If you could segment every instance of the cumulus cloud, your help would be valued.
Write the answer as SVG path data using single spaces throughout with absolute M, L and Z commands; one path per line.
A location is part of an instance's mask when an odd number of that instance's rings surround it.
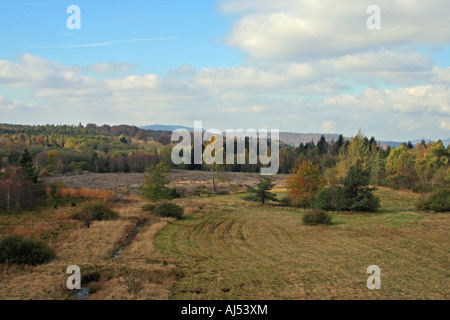
M 163 76 L 149 73 L 142 75 L 129 74 L 133 64 L 122 63 L 118 64 L 98 63 L 83 67 L 68 66 L 29 54 L 24 54 L 15 62 L 0 59 L 0 86 L 26 89 L 31 91 L 36 103 L 30 105 L 12 97 L 0 96 L 0 107 L 3 122 L 40 123 L 83 122 L 145 124 L 158 122 L 191 125 L 194 120 L 203 120 L 205 126 L 219 128 L 276 128 L 286 131 L 315 132 L 321 129 L 326 132 L 352 134 L 362 127 L 368 134 L 387 139 L 411 139 L 414 132 L 418 136 L 436 137 L 448 131 L 450 111 L 450 68 L 439 67 L 428 57 L 415 50 L 376 49 L 372 51 L 354 52 L 325 57 L 320 55 L 307 61 L 299 61 L 288 59 L 266 63 L 250 55 L 242 66 L 227 68 L 204 68 L 196 72 L 190 65 L 182 65 Z M 348 81 L 366 84 L 366 89 L 356 93 L 351 90 Z M 393 85 L 390 90 L 378 85 L 379 81 Z
M 352 95 L 346 94 L 336 96 L 324 99 L 322 107 L 333 107 L 348 111 L 350 113 L 359 110 L 369 110 L 385 114 L 398 113 L 406 113 L 419 115 L 418 120 L 420 122 L 420 116 L 431 114 L 437 116 L 450 116 L 450 91 L 448 85 L 421 85 L 423 86 L 404 87 L 393 90 L 368 88 L 361 94 Z
M 254 58 L 261 59 L 303 61 L 320 57 L 332 57 L 357 52 L 369 51 L 383 47 L 388 48 L 399 46 L 410 46 L 419 45 L 442 46 L 447 45 L 450 37 L 450 29 L 445 26 L 448 15 L 450 4 L 445 0 L 436 0 L 432 2 L 417 0 L 380 0 L 375 3 L 381 7 L 382 30 L 368 30 L 366 23 L 368 16 L 366 10 L 374 1 L 324 0 L 303 0 L 281 1 L 230 0 L 222 2 L 221 7 L 223 12 L 241 15 L 233 26 L 232 31 L 226 38 L 226 43 L 231 46 L 235 46 Z

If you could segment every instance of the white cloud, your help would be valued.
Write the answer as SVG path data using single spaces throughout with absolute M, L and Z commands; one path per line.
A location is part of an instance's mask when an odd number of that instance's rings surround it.
M 312 0 L 272 1 L 238 0 L 222 1 L 221 7 L 224 13 L 232 13 L 240 15 L 239 19 L 234 23 L 232 31 L 226 38 L 226 43 L 231 46 L 235 46 L 253 58 L 260 59 L 303 61 L 320 57 L 334 57 L 356 52 L 360 52 L 392 47 L 421 45 L 442 46 L 447 44 L 450 37 L 450 30 L 445 23 L 448 19 L 450 4 L 447 0 L 424 1 L 420 0 L 380 0 L 376 2 L 381 8 L 382 30 L 368 30 L 366 26 L 367 15 L 366 10 L 374 1 L 321 0 Z
M 440 128 L 443 130 L 445 130 L 450 131 L 450 121 L 448 120 L 442 120 L 440 124 Z
M 0 96 L 0 106 L 2 122 L 37 123 L 90 122 L 118 124 L 123 123 L 142 125 L 150 123 L 172 123 L 191 126 L 194 120 L 203 120 L 205 126 L 220 128 L 276 128 L 286 131 L 317 132 L 321 129 L 327 132 L 351 134 L 360 127 L 370 135 L 387 139 L 399 138 L 411 139 L 415 136 L 442 136 L 446 131 L 450 110 L 449 69 L 440 68 L 418 53 L 397 53 L 388 50 L 370 53 L 352 54 L 337 58 L 319 59 L 307 63 L 295 62 L 264 67 L 248 65 L 232 68 L 203 69 L 196 73 L 190 65 L 185 65 L 171 71 L 165 77 L 152 74 L 97 78 L 85 75 L 86 69 L 79 67 L 70 67 L 28 54 L 23 55 L 16 63 L 0 59 L 0 86 L 25 88 L 32 91 L 33 105 L 23 103 L 21 98 Z M 353 93 L 342 94 L 348 87 L 342 78 L 354 79 L 361 81 L 374 75 L 375 79 L 383 79 L 383 73 L 396 74 L 396 82 L 409 84 L 390 90 L 375 87 L 366 89 L 359 94 Z M 103 70 L 114 69 L 117 65 L 100 64 Z M 395 77 L 386 75 L 386 81 Z M 416 84 L 423 81 L 429 84 Z M 421 67 L 415 69 L 414 63 Z
M 333 121 L 327 120 L 322 122 L 322 128 L 325 134 L 326 133 L 336 133 L 336 123 Z
M 356 110 L 368 110 L 385 114 L 396 113 L 409 113 L 416 114 L 418 117 L 430 114 L 442 116 L 450 116 L 450 91 L 448 85 L 421 85 L 410 87 L 404 87 L 393 90 L 379 89 L 367 89 L 361 94 L 352 95 L 346 94 L 324 99 L 322 107 L 327 107 L 332 106 L 349 112 L 350 113 Z

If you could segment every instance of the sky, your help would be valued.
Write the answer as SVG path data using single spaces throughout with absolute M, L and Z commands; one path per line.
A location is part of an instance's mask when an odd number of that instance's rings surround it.
M 445 139 L 450 138 L 450 29 L 448 25 L 450 1 L 446 0 L 320 0 L 201 0 L 99 0 L 43 1 L 1 0 L 0 5 L 0 123 L 35 124 L 76 124 L 81 123 L 145 125 L 158 123 L 193 127 L 194 121 L 202 121 L 204 128 L 231 129 L 278 129 L 282 131 L 309 133 L 341 133 L 347 136 L 355 135 L 359 130 L 380 140 L 403 141 L 422 138 Z M 380 7 L 381 29 L 369 29 L 366 24 L 372 13 L 366 10 L 371 4 Z M 80 29 L 68 29 L 67 24 L 74 12 L 66 13 L 71 4 L 80 7 Z

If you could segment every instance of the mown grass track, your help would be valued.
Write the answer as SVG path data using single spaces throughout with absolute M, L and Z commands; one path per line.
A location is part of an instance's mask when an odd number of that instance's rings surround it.
M 421 214 L 413 211 L 414 194 L 380 190 L 383 202 L 380 212 L 375 214 L 334 215 L 335 225 L 323 227 L 312 227 L 303 225 L 301 211 L 297 209 L 254 205 L 240 200 L 240 195 L 201 198 L 193 201 L 202 205 L 203 209 L 167 226 L 156 235 L 155 247 L 178 267 L 178 280 L 172 292 L 171 299 L 449 299 L 449 270 L 450 219 L 448 214 Z M 382 290 L 368 290 L 366 286 L 368 265 L 379 265 L 382 273 Z

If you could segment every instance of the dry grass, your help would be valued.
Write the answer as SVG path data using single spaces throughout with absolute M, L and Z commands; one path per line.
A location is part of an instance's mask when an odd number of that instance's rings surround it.
M 96 291 L 86 299 L 168 299 L 170 288 L 175 280 L 175 268 L 165 262 L 153 247 L 152 240 L 155 233 L 167 224 L 167 220 L 162 220 L 155 217 L 148 219 L 148 223 L 129 246 L 125 248 L 119 258 L 111 259 L 112 254 L 121 240 L 134 225 L 136 219 L 143 219 L 145 214 L 141 209 L 143 201 L 135 197 L 130 197 L 126 203 L 117 204 L 112 208 L 119 213 L 120 219 L 113 221 L 94 221 L 89 228 L 82 227 L 81 223 L 68 219 L 73 208 L 62 208 L 48 213 L 13 216 L 0 216 L 2 236 L 13 233 L 43 238 L 38 235 L 49 233 L 53 229 L 54 220 L 72 225 L 49 243 L 56 250 L 57 258 L 50 263 L 36 267 L 7 265 L 0 265 L 0 299 L 65 299 L 73 297 L 71 292 L 64 286 L 68 276 L 65 272 L 68 265 L 78 265 L 81 269 L 82 274 L 94 271 L 101 273 L 101 282 L 95 283 Z M 138 280 L 139 284 L 132 285 Z
M 242 201 L 243 194 L 233 193 L 228 195 L 182 198 L 173 201 L 184 208 L 185 220 L 163 219 L 151 216 L 141 209 L 145 202 L 136 195 L 127 196 L 124 203 L 109 203 L 120 216 L 116 221 L 94 221 L 88 229 L 81 222 L 69 219 L 76 209 L 68 206 L 16 215 L 0 215 L 0 237 L 14 234 L 45 240 L 56 250 L 57 258 L 48 264 L 33 267 L 27 266 L 0 265 L 0 299 L 65 299 L 74 297 L 65 286 L 67 266 L 75 264 L 81 267 L 82 274 L 98 271 L 100 279 L 89 286 L 96 291 L 86 299 L 388 299 L 449 299 L 449 262 L 450 218 L 448 214 L 432 214 L 415 212 L 413 207 L 418 195 L 408 192 L 380 189 L 376 192 L 382 200 L 382 207 L 376 214 L 333 214 L 333 225 L 313 227 L 302 225 L 302 210 L 282 207 L 276 204 L 266 206 Z M 80 197 L 80 189 L 92 198 L 105 199 L 115 187 L 139 184 L 140 174 L 104 175 L 84 175 L 63 177 L 64 183 L 75 189 L 65 188 L 69 196 Z M 210 187 L 210 174 L 206 172 L 174 172 L 171 176 L 174 185 L 192 190 L 203 183 Z M 244 184 L 254 184 L 260 175 L 228 174 L 221 186 L 242 190 Z M 371 291 L 366 288 L 366 268 L 373 264 L 380 266 L 382 274 L 382 290 Z M 284 177 L 278 177 L 276 191 L 280 198 L 287 193 L 283 190 Z M 141 220 L 147 222 L 130 241 L 128 235 Z M 111 259 L 119 245 L 124 249 L 118 258 Z

